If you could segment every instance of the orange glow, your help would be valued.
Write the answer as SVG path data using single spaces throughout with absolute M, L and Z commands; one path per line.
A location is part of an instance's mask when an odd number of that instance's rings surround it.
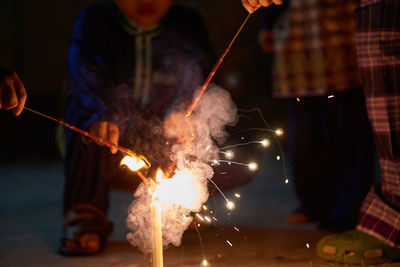
M 137 171 L 145 167 L 149 167 L 150 165 L 146 159 L 142 156 L 133 156 L 127 155 L 121 160 L 120 165 L 123 166 L 123 165 L 127 166 L 130 170 L 135 171 Z
M 155 179 L 156 182 L 159 183 L 164 179 L 164 175 L 163 171 L 159 168 L 158 168 Z

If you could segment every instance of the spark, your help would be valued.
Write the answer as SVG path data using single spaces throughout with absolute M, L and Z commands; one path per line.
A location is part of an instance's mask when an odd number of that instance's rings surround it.
M 236 196 L 234 197 L 240 198 L 242 196 L 238 193 L 233 194 Z
M 247 165 L 250 170 L 253 171 L 257 170 L 258 169 L 258 165 L 254 162 L 252 162 Z
M 334 98 L 334 95 L 329 95 L 328 98 Z
M 231 201 L 227 201 L 226 207 L 230 210 L 233 210 L 235 208 L 235 204 Z
M 235 230 L 239 232 L 241 231 L 236 227 L 234 227 Z
M 211 221 L 210 217 L 206 216 L 205 215 L 205 219 L 207 222 L 211 222 Z
M 278 136 L 282 136 L 283 134 L 283 129 L 279 128 L 275 130 L 275 134 Z
M 202 221 L 204 221 L 204 219 L 200 214 L 196 213 L 196 217 L 197 217 Z
M 228 240 L 225 241 L 232 247 L 234 245 Z
M 309 243 L 306 243 L 306 247 L 309 248 L 310 248 L 310 247 Z
M 285 179 L 284 183 L 285 181 L 285 184 L 287 184 L 289 183 L 289 179 Z
M 214 217 L 212 217 L 213 220 L 218 221 L 218 219 Z
M 201 207 L 205 210 L 208 210 L 208 207 L 205 205 L 204 205 Z
M 280 156 L 279 155 L 276 157 L 278 161 L 279 159 L 280 161 Z
M 231 150 L 227 150 L 229 151 L 223 152 L 227 160 L 228 159 L 229 160 L 233 158 L 234 156 L 234 152 Z
M 236 145 L 231 145 L 220 148 L 220 150 L 224 150 L 230 148 L 234 148 L 239 146 L 243 146 L 251 144 L 260 144 L 264 147 L 268 147 L 270 144 L 270 140 L 268 139 L 265 139 L 261 140 L 256 140 L 243 143 L 235 144 Z
M 208 266 L 208 261 L 205 259 L 203 259 L 202 264 L 202 266 Z
M 261 141 L 260 142 L 263 147 L 269 147 L 270 145 L 270 140 L 268 139 L 264 139 Z
M 298 98 L 296 98 L 297 102 L 300 102 L 300 98 L 296 97 Z
M 205 150 L 206 151 L 208 151 L 210 147 L 208 144 Z

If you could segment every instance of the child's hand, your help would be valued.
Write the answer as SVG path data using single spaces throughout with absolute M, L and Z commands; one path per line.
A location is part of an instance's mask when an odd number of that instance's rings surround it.
M 246 10 L 250 13 L 252 13 L 258 9 L 259 7 L 264 6 L 264 7 L 268 6 L 272 4 L 276 4 L 279 5 L 283 3 L 283 0 L 242 0 L 242 3 Z
M 91 125 L 89 129 L 90 133 L 100 137 L 113 143 L 117 145 L 118 145 L 119 135 L 119 130 L 118 126 L 112 123 L 104 121 L 99 121 L 101 122 L 96 122 Z M 113 155 L 117 152 L 117 148 L 111 146 L 110 151 Z M 103 146 L 104 144 L 97 142 L 96 142 L 98 145 Z
M 189 144 L 193 140 L 194 140 L 196 136 L 196 132 L 193 124 L 191 118 L 187 118 L 185 113 L 172 113 L 165 119 L 164 123 L 164 127 L 165 133 L 168 138 L 176 138 L 179 143 L 184 143 Z
M 24 86 L 18 75 L 14 72 L 10 70 L 0 67 L 0 109 L 8 110 L 13 109 L 14 115 L 18 116 L 22 111 L 24 107 L 27 97 L 26 91 Z

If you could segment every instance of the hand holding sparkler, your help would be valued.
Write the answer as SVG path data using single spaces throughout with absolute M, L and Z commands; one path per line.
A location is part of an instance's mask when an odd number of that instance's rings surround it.
M 14 115 L 18 116 L 22 111 L 24 107 L 27 97 L 26 91 L 24 86 L 22 82 L 16 72 L 10 70 L 0 66 L 0 109 L 8 110 L 13 109 Z
M 112 123 L 104 121 L 99 121 L 101 122 L 96 122 L 92 124 L 89 128 L 89 133 L 90 133 L 110 142 L 116 145 L 118 145 L 119 137 L 119 130 L 118 126 Z M 112 154 L 116 154 L 118 150 L 116 146 L 110 146 L 110 151 Z M 97 145 L 104 146 L 105 144 L 101 142 L 95 141 Z
M 249 13 L 252 13 L 262 6 L 266 7 L 273 4 L 279 5 L 283 3 L 283 0 L 242 0 L 242 3 L 243 5 Z

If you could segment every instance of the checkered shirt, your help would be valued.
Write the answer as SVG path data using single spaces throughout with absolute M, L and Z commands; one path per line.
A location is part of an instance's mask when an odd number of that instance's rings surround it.
M 355 31 L 354 12 L 359 0 L 291 0 L 286 11 L 275 21 L 273 29 L 274 36 L 275 56 L 273 86 L 273 96 L 280 97 L 316 96 L 345 90 L 361 86 L 361 79 L 357 63 L 355 39 Z
M 360 218 L 357 228 L 383 241 L 392 246 L 400 246 L 400 16 L 400 0 L 362 0 L 360 6 L 356 11 L 356 20 L 357 28 L 356 33 L 358 60 L 363 80 L 368 113 L 372 126 L 379 157 L 381 172 L 381 183 L 373 187 L 367 196 L 361 208 Z

